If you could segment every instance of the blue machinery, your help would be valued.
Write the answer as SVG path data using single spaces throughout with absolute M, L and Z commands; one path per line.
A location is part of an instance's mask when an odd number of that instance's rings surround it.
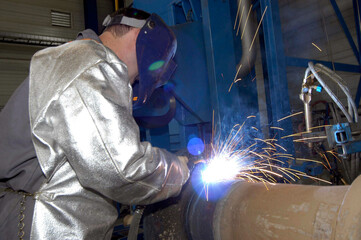
M 264 0 L 255 1 L 260 5 L 257 9 L 257 15 L 259 20 L 261 15 L 267 5 L 271 14 L 265 15 L 263 26 L 260 31 L 260 37 L 262 60 L 266 91 L 268 119 L 271 120 L 270 123 L 276 123 L 276 120 L 291 113 L 289 103 L 288 88 L 287 84 L 286 67 L 291 66 L 307 68 L 308 62 L 321 63 L 330 68 L 334 67 L 336 71 L 341 71 L 361 73 L 360 56 L 361 43 L 360 32 L 360 5 L 361 1 L 357 0 L 353 0 L 354 13 L 359 50 L 358 50 L 342 15 L 335 0 L 330 0 L 336 14 L 351 47 L 358 61 L 358 65 L 354 65 L 339 63 L 335 63 L 310 59 L 297 58 L 285 56 L 282 38 L 281 24 L 279 14 L 278 1 Z M 291 166 L 303 172 L 309 172 L 316 175 L 322 171 L 319 167 L 318 172 L 313 165 L 309 163 L 305 163 L 301 166 Z M 292 132 L 291 119 L 288 122 L 282 123 L 282 127 L 288 132 Z M 361 95 L 361 81 L 360 81 L 355 101 L 358 107 Z M 282 143 L 290 152 L 293 148 L 293 144 L 291 141 Z M 271 132 L 271 135 L 275 135 L 275 132 Z M 278 94 L 280 92 L 286 94 Z
M 254 70 L 228 92 L 230 86 L 236 73 L 236 67 L 242 56 L 240 40 L 232 30 L 237 9 L 237 0 L 134 0 L 134 7 L 157 13 L 173 28 L 177 36 L 178 48 L 176 58 L 178 68 L 172 80 L 162 91 L 169 93 L 177 103 L 174 119 L 162 127 L 141 129 L 142 137 L 155 145 L 175 151 L 186 147 L 189 139 L 196 136 L 209 142 L 211 137 L 213 113 L 215 122 L 232 128 L 232 124 L 241 123 L 250 115 L 256 115 L 251 126 L 256 126 L 259 121 L 258 110 L 258 97 Z M 249 215 L 239 217 L 240 213 L 254 213 L 257 217 L 262 216 L 268 224 L 276 221 L 275 225 L 285 239 L 291 237 L 289 229 L 297 229 L 300 223 L 298 211 L 289 213 L 285 209 L 293 209 L 296 202 L 303 207 L 304 202 L 312 204 L 324 198 L 323 204 L 333 197 L 343 195 L 339 192 L 332 194 L 333 190 L 348 192 L 348 186 L 318 191 L 315 186 L 301 186 L 293 185 L 273 186 L 285 190 L 284 194 L 272 195 L 261 185 L 253 192 L 254 185 L 247 188 L 248 183 L 239 182 L 235 187 L 249 189 L 251 193 L 232 191 L 218 204 L 197 199 L 189 185 L 185 187 L 178 204 L 164 209 L 164 213 L 148 215 L 145 225 L 155 226 L 147 230 L 158 229 L 150 239 L 158 238 L 165 228 L 170 235 L 168 221 L 173 227 L 175 222 L 188 227 L 187 232 L 177 225 L 177 234 L 183 234 L 187 240 L 191 234 L 193 239 L 212 239 L 217 230 L 225 239 L 235 239 L 233 235 L 227 238 L 228 234 L 236 234 L 247 239 L 257 239 L 255 235 L 269 234 L 269 229 L 265 226 L 260 226 L 258 218 L 251 219 Z M 265 8 L 268 8 L 259 32 L 259 37 L 265 86 L 269 126 L 277 127 L 278 120 L 291 113 L 289 101 L 286 71 L 287 66 L 294 66 L 306 69 L 309 61 L 330 67 L 334 66 L 336 70 L 341 71 L 361 73 L 360 62 L 360 53 L 361 45 L 359 12 L 361 12 L 360 0 L 353 0 L 357 30 L 358 50 L 352 38 L 335 1 L 330 0 L 352 49 L 359 63 L 355 65 L 329 62 L 285 56 L 282 37 L 278 0 L 257 0 L 252 2 L 259 22 Z M 151 108 L 135 112 L 135 117 L 156 117 L 168 115 L 171 107 L 164 103 L 164 99 L 155 98 L 151 104 Z M 335 145 L 351 139 L 349 125 L 342 125 L 342 128 L 333 129 Z M 351 193 L 344 198 L 339 199 L 340 209 L 360 217 L 361 210 L 350 210 L 345 202 L 353 197 Z M 233 206 L 233 209 L 238 209 L 238 204 L 251 200 L 255 203 L 254 208 L 249 211 L 232 211 L 222 206 Z M 299 166 L 291 166 L 299 170 L 317 175 L 319 169 L 312 165 L 306 164 Z M 293 134 L 291 119 L 282 121 L 283 135 Z M 293 154 L 293 142 L 279 138 L 279 142 Z M 307 217 L 318 216 L 319 212 L 310 212 L 302 222 L 311 223 L 316 221 Z M 266 219 L 270 216 L 274 216 L 273 209 L 277 214 L 285 213 L 285 217 L 278 219 Z M 355 101 L 358 106 L 361 96 L 361 80 L 360 82 Z M 279 137 L 282 133 L 270 127 L 270 135 Z M 314 190 L 322 195 L 314 199 L 305 193 L 312 195 Z M 332 229 L 337 232 L 350 233 L 349 229 Z M 350 187 L 357 190 L 356 185 L 360 185 L 360 179 Z M 322 205 L 326 217 L 331 212 Z M 292 221 L 276 222 L 285 219 L 289 219 L 292 215 Z M 292 188 L 304 188 L 300 193 Z M 217 226 L 215 233 L 209 230 Z M 238 226 L 228 223 L 243 223 Z M 299 239 L 310 239 L 307 235 Z M 343 223 L 336 226 L 348 226 Z M 348 152 L 355 149 L 347 148 Z M 312 224 L 311 229 L 317 229 Z M 319 232 L 326 232 L 322 228 Z M 295 233 L 301 234 L 303 230 Z M 335 205 L 330 205 L 333 210 Z M 248 220 L 242 222 L 242 218 Z M 359 229 L 352 225 L 353 229 Z M 346 237 L 341 239 L 351 239 Z M 294 212 L 297 216 L 293 217 Z
M 153 129 L 143 129 L 144 137 L 155 145 L 175 151 L 186 147 L 189 139 L 194 136 L 202 138 L 209 142 L 212 130 L 212 115 L 214 110 L 214 122 L 222 127 L 228 127 L 228 131 L 235 123 L 242 123 L 248 116 L 253 115 L 257 116 L 249 126 L 258 126 L 259 121 L 258 110 L 258 100 L 254 68 L 248 77 L 244 78 L 228 92 L 236 72 L 236 67 L 242 55 L 241 41 L 233 29 L 234 19 L 236 18 L 237 0 L 160 0 L 156 1 L 134 0 L 134 7 L 157 13 L 170 25 L 174 28 L 178 41 L 178 49 L 176 57 L 178 68 L 171 82 L 166 88 L 176 96 L 177 104 L 175 119 L 165 127 Z M 361 45 L 359 12 L 361 8 L 361 0 L 353 0 L 355 19 L 357 31 L 358 50 L 335 0 L 330 0 L 350 45 L 358 61 L 357 65 L 337 63 L 285 56 L 282 35 L 278 1 L 272 0 L 254 0 L 252 9 L 257 12 L 257 18 L 259 22 L 266 7 L 268 8 L 259 31 L 259 36 L 266 96 L 269 127 L 281 127 L 285 130 L 281 132 L 274 128 L 269 128 L 270 136 L 276 136 L 281 145 L 285 147 L 289 153 L 294 153 L 294 147 L 291 138 L 285 139 L 280 139 L 281 135 L 293 134 L 292 123 L 290 119 L 284 120 L 280 126 L 277 120 L 282 118 L 292 113 L 290 109 L 286 70 L 288 66 L 293 66 L 306 68 L 309 60 L 330 67 L 334 66 L 336 71 L 341 71 L 361 73 L 359 50 Z M 314 166 L 305 162 L 302 166 L 292 166 L 298 170 L 310 172 Z M 360 81 L 355 101 L 358 106 L 361 96 L 361 83 Z M 145 114 L 136 112 L 135 116 Z M 311 172 L 315 174 L 320 171 Z
M 173 79 L 167 88 L 173 88 L 178 101 L 177 110 L 175 118 L 180 124 L 173 121 L 163 129 L 146 130 L 148 138 L 153 144 L 173 150 L 185 148 L 190 136 L 197 136 L 209 142 L 212 129 L 212 119 L 214 110 L 214 122 L 223 125 L 220 127 L 232 126 L 237 123 L 241 123 L 250 115 L 257 115 L 258 107 L 256 81 L 250 76 L 242 81 L 242 87 L 238 88 L 234 86 L 232 90 L 228 91 L 236 73 L 236 65 L 241 57 L 241 50 L 240 37 L 236 38 L 233 29 L 233 25 L 237 9 L 232 8 L 229 6 L 237 6 L 237 1 L 177 1 L 161 0 L 159 1 L 134 1 L 134 7 L 157 13 L 170 25 L 175 25 L 173 28 L 177 36 L 178 46 L 176 57 L 178 68 Z
M 236 123 L 241 123 L 250 115 L 255 115 L 253 126 L 259 122 L 256 84 L 254 70 L 228 93 L 228 90 L 236 72 L 236 67 L 242 56 L 240 41 L 232 30 L 237 8 L 237 0 L 154 0 L 134 0 L 134 7 L 157 13 L 170 25 L 174 26 L 178 41 L 178 51 L 176 57 L 178 68 L 172 80 L 163 90 L 174 96 L 177 104 L 175 117 L 168 125 L 158 128 L 142 128 L 143 138 L 155 145 L 175 151 L 186 147 L 189 139 L 194 135 L 210 141 L 212 128 L 213 109 L 215 122 L 230 127 Z M 160 233 L 165 234 L 164 239 L 181 236 L 185 239 L 218 239 L 218 235 L 225 239 L 235 239 L 240 236 L 245 239 L 271 239 L 270 232 L 275 231 L 278 239 L 309 239 L 312 234 L 325 233 L 322 222 L 318 225 L 315 216 L 332 216 L 335 206 L 340 206 L 333 220 L 337 218 L 337 226 L 329 225 L 333 235 L 338 233 L 339 239 L 350 239 L 349 235 L 342 236 L 339 234 L 353 234 L 352 229 L 358 229 L 360 212 L 358 201 L 361 192 L 357 190 L 361 182 L 359 178 L 350 186 L 341 186 L 337 188 L 286 184 L 273 186 L 278 191 L 267 191 L 262 184 L 251 185 L 245 182 L 238 182 L 229 193 L 218 202 L 209 202 L 197 197 L 188 183 L 178 200 L 171 200 L 170 206 L 164 208 L 164 202 L 154 206 L 155 213 L 146 215 L 144 222 L 146 235 L 151 239 L 160 238 Z M 269 124 L 277 128 L 278 120 L 291 113 L 289 101 L 286 73 L 287 66 L 307 68 L 308 62 L 320 63 L 329 67 L 334 66 L 335 70 L 360 73 L 360 52 L 361 46 L 359 13 L 361 1 L 353 0 L 357 30 L 358 50 L 352 38 L 335 1 L 329 0 L 333 6 L 355 55 L 359 61 L 357 65 L 353 65 L 297 58 L 285 56 L 284 51 L 279 13 L 278 0 L 258 0 L 253 2 L 253 8 L 257 13 L 258 22 L 265 8 L 268 8 L 259 31 Z M 155 99 L 152 110 L 143 109 L 139 112 L 135 112 L 135 116 L 165 116 L 170 108 L 165 104 L 156 104 L 163 99 Z M 345 124 L 336 129 L 330 129 L 334 134 L 335 145 L 351 139 L 349 126 Z M 302 171 L 317 175 L 319 171 L 314 165 L 305 164 L 300 166 L 291 166 Z M 291 119 L 282 121 L 283 136 L 293 133 Z M 278 140 L 289 152 L 293 153 L 293 141 Z M 348 219 L 357 219 L 353 224 L 343 224 L 342 221 L 348 221 L 343 212 L 355 214 Z M 297 211 L 288 211 L 295 206 L 309 206 L 304 214 Z M 355 101 L 358 106 L 361 95 L 361 80 Z M 270 135 L 282 136 L 280 131 L 270 128 Z M 347 192 L 353 193 L 333 200 L 333 197 L 342 196 Z M 285 216 L 276 219 L 272 217 L 281 213 Z M 310 223 L 308 231 L 301 223 Z M 317 206 L 322 198 L 322 210 Z M 348 207 L 354 202 L 358 208 Z M 329 208 L 323 204 L 332 202 Z M 321 239 L 323 235 L 312 235 Z M 272 224 L 277 227 L 270 230 Z M 354 150 L 347 147 L 348 152 Z M 317 209 L 317 213 L 310 210 Z M 352 235 L 355 239 L 360 237 Z

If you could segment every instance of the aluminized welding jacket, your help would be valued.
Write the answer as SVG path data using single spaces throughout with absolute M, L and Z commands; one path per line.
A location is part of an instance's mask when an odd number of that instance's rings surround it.
M 32 138 L 40 166 L 47 180 L 37 191 L 30 239 L 110 239 L 117 214 L 112 200 L 125 204 L 150 204 L 178 194 L 189 175 L 188 168 L 175 155 L 152 146 L 147 142 L 140 142 L 138 127 L 132 116 L 132 89 L 128 78 L 126 65 L 109 49 L 103 45 L 92 40 L 77 40 L 58 47 L 44 49 L 33 56 L 30 67 L 29 107 Z

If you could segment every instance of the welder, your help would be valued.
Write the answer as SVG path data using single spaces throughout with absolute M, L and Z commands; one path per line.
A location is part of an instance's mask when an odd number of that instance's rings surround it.
M 178 157 L 162 149 L 154 147 L 149 143 L 140 141 L 139 130 L 132 115 L 132 108 L 144 104 L 154 89 L 165 83 L 174 70 L 176 65 L 172 60 L 176 50 L 176 40 L 174 35 L 158 15 L 131 8 L 124 8 L 110 15 L 104 21 L 105 31 L 99 36 L 89 29 L 81 32 L 76 40 L 57 47 L 47 48 L 36 53 L 31 60 L 29 76 L 14 93 L 0 114 L 0 233 L 1 239 L 110 239 L 117 216 L 114 201 L 125 204 L 150 204 L 177 195 L 189 176 L 186 158 Z M 134 103 L 132 85 L 137 81 L 138 86 L 134 94 Z

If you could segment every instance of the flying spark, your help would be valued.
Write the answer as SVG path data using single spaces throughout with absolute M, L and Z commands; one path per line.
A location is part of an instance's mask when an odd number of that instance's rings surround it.
M 299 112 L 289 115 L 278 120 L 276 121 L 278 122 L 282 121 L 288 118 L 301 114 L 303 114 L 303 111 L 302 111 L 300 112 Z
M 237 12 L 234 25 L 234 30 L 235 30 L 237 23 L 238 18 L 240 10 L 240 8 L 242 0 L 240 0 L 238 6 Z M 241 17 L 240 20 L 241 22 Z
M 260 21 L 257 28 L 254 36 L 250 46 L 249 51 L 251 51 L 252 47 L 256 37 L 259 30 L 259 28 L 263 20 L 265 14 L 267 10 L 268 6 L 267 5 L 263 13 Z
M 284 131 L 284 129 L 279 127 L 270 127 L 271 129 L 275 129 L 279 130 Z
M 310 130 L 320 128 L 329 127 L 333 125 L 319 125 L 321 126 L 317 126 L 309 128 Z
M 314 137 L 304 138 L 293 140 L 295 142 L 301 142 L 311 140 L 316 140 L 316 139 L 318 140 L 323 139 L 327 139 L 327 136 L 318 136 Z
M 235 75 L 234 80 L 233 80 L 231 85 L 230 86 L 228 90 L 229 93 L 231 89 L 233 85 L 233 84 L 241 80 L 241 78 L 237 79 L 236 79 L 239 72 L 242 67 L 242 64 L 240 64 Z
M 245 22 L 241 36 L 241 41 L 243 38 L 243 37 L 247 24 L 247 23 L 249 19 L 250 15 L 253 5 L 251 4 L 249 9 L 247 17 Z
M 239 24 L 237 29 L 236 36 L 238 36 L 239 30 L 240 32 L 242 18 L 243 16 L 244 11 L 245 7 L 246 6 L 243 6 L 240 18 L 239 17 L 240 21 L 239 19 Z
M 322 52 L 321 48 L 320 48 L 314 43 L 312 43 L 313 46 L 317 48 L 320 52 Z
M 234 78 L 233 82 L 235 82 L 236 79 L 239 72 L 242 67 L 242 64 L 239 65 L 241 66 L 239 66 Z
M 330 182 L 310 176 L 304 173 L 284 166 L 285 161 L 281 158 L 294 160 L 315 162 L 327 167 L 322 161 L 309 159 L 295 158 L 290 154 L 286 153 L 287 150 L 279 144 L 277 144 L 277 139 L 269 139 L 253 138 L 249 146 L 245 146 L 244 141 L 244 131 L 245 121 L 242 125 L 238 124 L 234 125 L 229 134 L 223 140 L 219 135 L 210 145 L 210 149 L 206 152 L 210 155 L 203 161 L 204 167 L 201 172 L 203 184 L 206 185 L 236 180 L 242 180 L 250 182 L 261 182 L 266 185 L 278 182 L 294 182 L 303 177 L 308 177 L 314 180 Z
M 292 137 L 299 136 L 303 135 L 302 134 L 310 133 L 313 131 L 303 131 L 305 132 L 301 132 L 292 134 L 286 136 L 282 136 L 281 139 Z
M 228 90 L 229 93 L 234 83 L 233 81 Z

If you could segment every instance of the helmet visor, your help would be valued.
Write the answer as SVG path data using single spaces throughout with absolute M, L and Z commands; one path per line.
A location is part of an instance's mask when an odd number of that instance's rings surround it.
M 168 81 L 175 70 L 176 65 L 172 60 L 175 54 L 177 46 L 176 38 L 174 34 L 158 15 L 152 14 L 148 19 L 144 26 L 141 29 L 136 42 L 136 49 L 139 78 L 139 86 L 135 89 L 134 94 L 136 100 L 133 106 L 136 107 L 142 105 L 150 96 L 154 90 L 154 89 L 163 85 Z

